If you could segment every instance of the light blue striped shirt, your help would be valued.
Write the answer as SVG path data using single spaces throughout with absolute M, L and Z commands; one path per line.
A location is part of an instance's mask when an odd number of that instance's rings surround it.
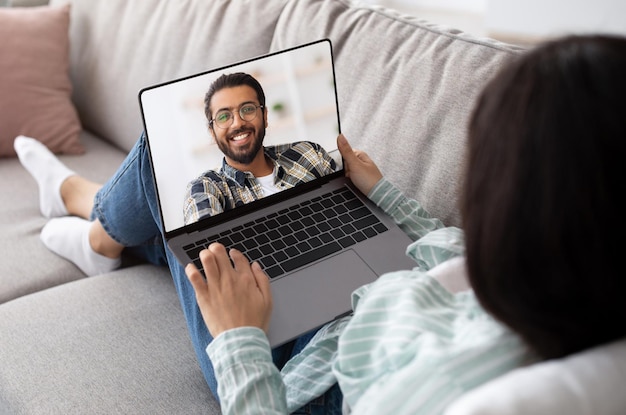
M 304 349 L 287 363 L 281 372 L 273 365 L 268 340 L 260 329 L 249 327 L 238 328 L 222 333 L 206 349 L 214 366 L 223 414 L 267 414 L 292 412 L 323 393 L 338 381 L 346 403 L 354 414 L 439 414 L 453 401 L 467 391 L 512 369 L 537 360 L 517 336 L 485 313 L 470 290 L 452 294 L 428 273 L 442 263 L 463 256 L 464 250 L 462 230 L 455 228 L 445 228 L 439 220 L 432 218 L 416 201 L 407 198 L 384 178 L 371 191 L 369 198 L 390 215 L 415 242 L 407 248 L 407 254 L 416 261 L 416 268 L 382 275 L 376 282 L 357 289 L 352 296 L 354 315 L 328 324 L 321 329 Z

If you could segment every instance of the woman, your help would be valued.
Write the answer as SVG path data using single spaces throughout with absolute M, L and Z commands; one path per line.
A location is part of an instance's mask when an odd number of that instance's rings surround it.
M 359 413 L 440 413 L 455 399 L 472 388 L 514 368 L 543 359 L 557 358 L 624 337 L 626 309 L 621 297 L 625 287 L 619 256 L 625 227 L 623 198 L 617 192 L 626 177 L 623 160 L 626 143 L 626 39 L 606 36 L 584 36 L 559 39 L 537 47 L 508 66 L 487 85 L 477 103 L 469 127 L 467 163 L 461 206 L 463 230 L 442 227 L 415 202 L 400 195 L 365 154 L 353 151 L 343 136 L 337 140 L 350 176 L 356 186 L 394 218 L 416 241 L 408 250 L 417 263 L 416 269 L 388 274 L 354 293 L 354 317 L 326 325 L 280 372 L 272 363 L 265 334 L 271 309 L 271 296 L 267 278 L 257 263 L 250 265 L 241 254 L 215 243 L 201 253 L 207 281 L 191 264 L 186 269 L 205 321 L 214 339 L 206 348 L 216 372 L 223 413 L 286 413 L 337 381 L 344 396 L 344 409 Z M 472 289 L 456 292 L 466 277 Z

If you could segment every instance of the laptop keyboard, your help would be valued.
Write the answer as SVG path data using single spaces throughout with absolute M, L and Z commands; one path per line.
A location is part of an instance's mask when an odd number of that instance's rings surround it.
M 234 248 L 244 253 L 250 261 L 258 261 L 266 273 L 273 278 L 323 258 L 329 255 L 386 231 L 387 227 L 357 198 L 349 188 L 345 187 L 252 221 L 185 246 L 185 250 L 198 268 L 202 269 L 198 253 L 214 242 L 218 242 L 229 248 Z

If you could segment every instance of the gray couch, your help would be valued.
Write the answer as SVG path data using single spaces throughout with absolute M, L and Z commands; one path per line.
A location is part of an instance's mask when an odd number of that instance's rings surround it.
M 385 9 L 354 4 L 346 0 L 211 0 L 73 0 L 70 29 L 72 96 L 84 129 L 80 138 L 88 151 L 82 156 L 60 156 L 69 167 L 93 180 L 104 181 L 113 173 L 142 131 L 137 92 L 143 87 L 279 49 L 327 37 L 333 41 L 342 130 L 355 146 L 370 153 L 388 178 L 449 225 L 460 225 L 456 203 L 467 119 L 478 91 L 501 65 L 523 51 L 518 48 L 489 39 L 482 39 Z M 196 362 L 178 298 L 167 269 L 128 260 L 119 271 L 88 279 L 75 266 L 49 252 L 39 240 L 39 233 L 46 220 L 39 215 L 36 184 L 15 158 L 0 160 L 0 320 L 0 414 L 129 414 L 220 413 Z M 450 413 L 468 413 L 473 408 L 491 407 L 496 413 L 522 413 L 531 403 L 542 402 L 549 414 L 580 402 L 574 395 L 586 377 L 599 376 L 594 369 L 581 374 L 570 370 L 565 386 L 558 375 L 552 381 L 565 392 L 566 399 L 536 399 L 535 382 L 527 382 L 526 394 L 504 394 L 502 390 L 517 392 L 515 380 L 489 386 L 461 402 Z M 605 364 L 607 371 L 624 380 L 624 365 Z M 625 362 L 623 345 L 614 346 Z M 53 7 L 68 0 L 51 0 Z M 598 354 L 604 359 L 609 352 L 602 350 Z M 492 396 L 509 396 L 509 400 L 496 399 Z M 529 369 L 542 371 L 542 364 Z

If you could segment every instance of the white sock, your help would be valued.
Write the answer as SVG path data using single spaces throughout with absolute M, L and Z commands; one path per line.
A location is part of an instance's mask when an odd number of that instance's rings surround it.
M 71 261 L 85 273 L 89 276 L 93 276 L 106 273 L 114 270 L 120 267 L 121 263 L 121 258 L 109 258 L 95 252 L 91 247 L 89 241 L 89 232 L 92 222 L 78 217 L 64 217 L 50 220 L 43 228 L 40 237 L 46 247 L 58 255 Z
M 39 189 L 40 210 L 43 216 L 48 218 L 53 217 L 66 216 L 68 213 L 60 193 L 61 185 L 65 179 L 75 173 L 64 165 L 44 144 L 32 138 L 20 135 L 14 140 L 14 147 L 21 163 L 37 182 Z

